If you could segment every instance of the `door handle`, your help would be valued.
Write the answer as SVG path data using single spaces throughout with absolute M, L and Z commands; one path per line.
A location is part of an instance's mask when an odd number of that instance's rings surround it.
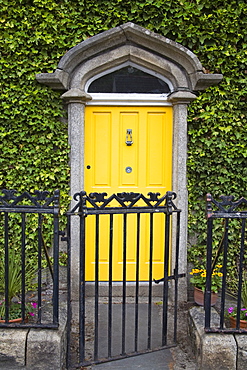
M 132 137 L 132 129 L 127 129 L 126 134 L 126 140 L 125 142 L 127 146 L 131 146 L 133 144 Z

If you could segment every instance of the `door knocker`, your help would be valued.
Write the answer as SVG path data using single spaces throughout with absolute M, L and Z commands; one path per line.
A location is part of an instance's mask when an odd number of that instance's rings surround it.
M 132 129 L 127 129 L 126 134 L 126 140 L 125 142 L 127 146 L 131 146 L 133 144 L 132 137 Z

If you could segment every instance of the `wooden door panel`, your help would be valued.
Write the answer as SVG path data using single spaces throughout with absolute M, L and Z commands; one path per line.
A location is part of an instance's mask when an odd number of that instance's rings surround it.
M 93 129 L 91 134 L 92 146 L 93 144 L 92 153 L 92 158 L 91 160 L 93 168 L 93 173 L 94 179 L 93 184 L 100 187 L 105 186 L 111 186 L 111 163 L 110 159 L 112 155 L 111 149 L 112 124 L 111 126 L 112 118 L 111 113 L 107 112 L 103 114 L 95 114 L 93 118 Z M 102 155 L 104 152 L 104 160 L 102 160 Z
M 85 183 L 85 189 L 87 193 L 94 192 L 105 192 L 109 195 L 120 192 L 138 192 L 146 195 L 150 192 L 158 192 L 163 195 L 166 191 L 171 190 L 172 168 L 172 107 L 99 107 L 87 106 L 85 113 L 85 169 L 84 173 Z M 164 247 L 164 215 L 154 215 L 153 264 L 154 277 L 160 277 L 163 273 Z M 123 215 L 114 216 L 113 259 L 113 280 L 122 280 L 123 255 Z M 99 258 L 100 270 L 100 281 L 108 280 L 109 254 L 109 216 L 103 216 L 100 226 L 99 240 L 100 246 Z M 150 243 L 149 226 L 149 215 L 141 215 L 140 270 L 140 280 L 148 280 L 149 268 L 149 247 Z M 127 280 L 135 280 L 136 238 L 136 215 L 128 215 L 127 232 Z M 87 224 L 86 280 L 94 280 L 95 252 L 95 230 L 94 221 L 87 217 Z M 133 145 L 126 145 L 126 133 L 128 129 L 132 130 Z M 128 167 L 131 171 L 125 171 Z

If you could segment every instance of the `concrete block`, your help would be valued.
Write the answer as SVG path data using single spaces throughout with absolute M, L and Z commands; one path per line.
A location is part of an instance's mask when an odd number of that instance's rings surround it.
M 62 369 L 63 362 L 62 358 L 63 344 L 59 335 L 55 330 L 31 330 L 28 337 L 27 350 L 27 367 L 34 369 Z
M 190 336 L 194 352 L 196 356 L 197 363 L 200 370 L 227 370 L 231 369 L 232 370 L 236 369 L 237 345 L 234 336 L 230 334 L 223 334 L 223 335 L 211 333 L 205 333 L 204 328 L 204 318 L 205 316 L 203 307 L 193 307 L 189 312 L 189 324 Z M 219 326 L 219 316 L 216 311 L 212 308 L 212 326 Z
M 26 362 L 27 369 L 57 370 L 65 369 L 66 354 L 67 340 L 67 332 L 66 328 L 67 324 L 66 315 L 66 311 L 61 314 L 60 310 L 60 324 L 58 330 L 48 329 L 31 329 L 27 337 Z
M 247 335 L 245 334 L 238 334 L 234 336 L 237 344 L 238 349 L 237 358 L 237 370 L 245 370 L 247 367 Z
M 14 367 L 25 366 L 26 356 L 25 350 L 26 346 L 26 340 L 28 332 L 28 329 L 6 329 L 2 328 L 0 331 L 0 369 L 9 368 L 13 369 Z
M 214 334 L 208 334 L 203 335 L 202 342 L 202 349 L 200 361 L 200 369 L 205 370 L 209 370 L 214 369 L 223 370 L 236 369 L 236 363 L 237 349 L 235 341 L 233 335 L 229 335 L 225 334 L 224 335 Z

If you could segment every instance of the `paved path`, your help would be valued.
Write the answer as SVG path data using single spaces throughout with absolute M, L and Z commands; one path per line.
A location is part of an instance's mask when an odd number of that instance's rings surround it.
M 135 370 L 139 369 L 144 370 L 180 370 L 184 369 L 189 370 L 196 370 L 196 366 L 192 359 L 189 359 L 186 353 L 178 346 L 178 347 L 169 348 L 127 358 L 91 366 L 89 370 L 119 370 L 123 369 L 130 370 Z M 114 305 L 113 335 L 112 348 L 112 355 L 118 355 L 121 351 L 121 305 Z M 107 322 L 103 319 L 107 312 L 107 305 L 101 305 L 101 308 L 99 318 L 100 333 L 102 333 L 99 337 L 99 357 L 107 357 L 107 352 L 108 346 L 106 333 L 107 327 Z M 161 339 L 160 335 L 161 331 L 161 307 L 158 305 L 154 305 L 152 309 L 152 348 L 156 348 L 160 346 Z M 134 327 L 134 315 L 133 313 L 134 305 L 130 304 L 127 307 L 127 311 L 126 350 L 127 353 L 133 351 L 134 341 L 133 343 Z M 138 346 L 139 350 L 147 348 L 146 321 L 147 311 L 147 305 L 141 303 L 139 306 L 140 324 L 141 322 L 140 328 Z M 173 331 L 171 327 L 168 331 L 168 338 Z M 183 317 L 183 323 L 186 328 L 186 317 Z M 183 334 L 186 338 L 186 332 L 183 331 Z
M 97 370 L 106 370 L 110 369 L 119 370 L 123 369 L 134 370 L 139 370 L 137 369 L 146 370 L 170 370 L 174 369 L 175 363 L 173 359 L 172 355 L 169 349 L 158 351 L 151 353 L 141 355 L 120 360 L 101 364 L 92 366 L 92 369 Z

